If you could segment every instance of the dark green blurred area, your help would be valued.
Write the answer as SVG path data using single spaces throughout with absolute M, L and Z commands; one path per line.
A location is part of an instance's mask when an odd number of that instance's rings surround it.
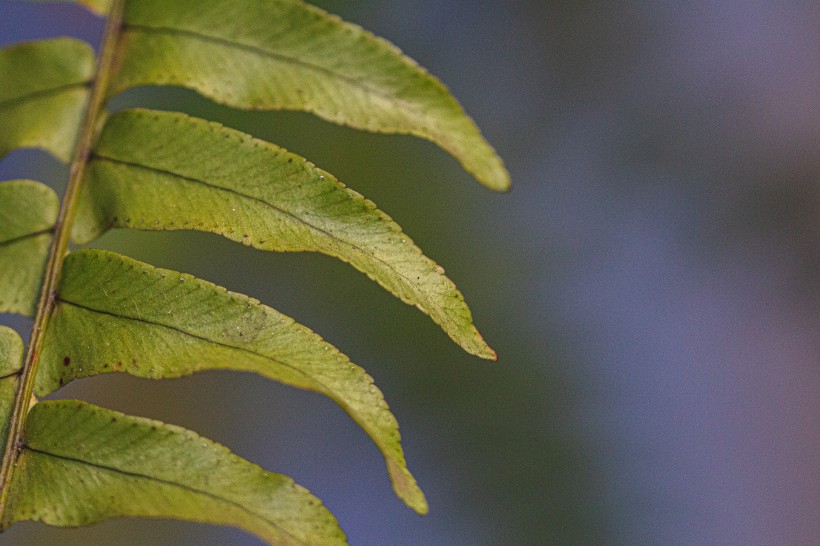
M 328 124 L 301 113 L 237 113 L 178 89 L 140 90 L 115 99 L 115 108 L 138 104 L 212 119 L 288 148 L 332 173 L 393 217 L 462 290 L 484 337 L 500 355 L 497 364 L 468 357 L 420 312 L 403 304 L 345 264 L 320 255 L 263 253 L 202 234 L 109 233 L 97 244 L 162 267 L 181 270 L 259 299 L 320 333 L 374 376 L 401 425 L 408 462 L 430 501 L 430 515 L 419 518 L 393 497 L 380 455 L 351 420 L 328 400 L 245 375 L 211 373 L 175 381 L 154 382 L 111 376 L 77 382 L 60 394 L 189 427 L 268 469 L 290 475 L 325 501 L 355 545 L 815 544 L 820 542 L 818 460 L 820 251 L 820 173 L 817 45 L 820 41 L 820 9 L 808 0 L 784 7 L 728 2 L 661 3 L 629 2 L 368 1 L 315 3 L 392 41 L 446 83 L 506 160 L 514 182 L 510 194 L 494 194 L 477 185 L 445 152 L 414 138 L 366 134 Z M 0 537 L 2 544 L 257 544 L 241 532 L 174 522 L 113 521 L 82 530 L 54 530 L 22 523 Z M 72 6 L 29 5 L 0 0 L 0 40 L 6 42 L 73 32 L 97 40 L 100 22 Z M 0 164 L 2 178 L 30 176 L 61 186 L 66 170 L 34 152 L 19 152 Z M 31 323 L 4 317 L 24 331 Z

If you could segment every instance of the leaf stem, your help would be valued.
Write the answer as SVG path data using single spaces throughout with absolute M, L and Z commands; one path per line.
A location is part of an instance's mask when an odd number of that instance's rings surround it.
M 114 0 L 107 20 L 105 32 L 95 71 L 95 78 L 76 146 L 75 154 L 70 167 L 68 182 L 57 219 L 27 353 L 21 374 L 0 467 L 0 529 L 5 527 L 4 516 L 14 470 L 23 440 L 25 425 L 31 400 L 39 357 L 48 321 L 54 309 L 56 292 L 63 268 L 64 258 L 67 253 L 78 192 L 105 107 L 110 76 L 115 62 L 123 20 L 124 0 Z

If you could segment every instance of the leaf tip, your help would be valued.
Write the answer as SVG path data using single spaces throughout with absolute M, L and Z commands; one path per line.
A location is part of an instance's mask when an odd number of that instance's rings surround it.
M 498 356 L 496 352 L 491 348 L 488 347 L 487 353 L 479 356 L 486 359 L 494 362 L 498 360 Z
M 494 361 L 498 359 L 497 353 L 489 346 L 475 327 L 473 327 L 473 336 L 467 341 L 459 343 L 465 351 L 473 355 L 483 359 Z
M 406 467 L 391 459 L 387 459 L 388 472 L 396 495 L 410 508 L 420 515 L 426 515 L 430 509 L 424 494 L 417 484 L 415 479 Z
M 498 357 L 497 353 L 490 347 L 485 343 L 481 350 L 473 352 L 474 355 L 480 358 L 491 361 L 497 361 Z
M 479 181 L 485 186 L 491 190 L 502 193 L 510 192 L 511 186 L 511 176 L 500 158 L 497 158 L 497 164 L 494 169 L 480 176 L 476 175 Z

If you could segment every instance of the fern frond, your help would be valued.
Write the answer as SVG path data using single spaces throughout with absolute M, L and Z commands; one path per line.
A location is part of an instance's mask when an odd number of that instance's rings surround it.
M 418 512 L 427 512 L 424 497 L 406 466 L 396 421 L 369 375 L 317 335 L 289 318 L 251 298 L 177 272 L 159 269 L 108 251 L 85 250 L 70 254 L 66 260 L 63 281 L 56 295 L 57 306 L 47 332 L 35 390 L 38 395 L 45 396 L 76 378 L 117 371 L 148 378 L 174 378 L 205 370 L 218 369 L 253 372 L 293 386 L 318 392 L 337 402 L 371 437 L 384 455 L 397 494 Z
M 0 51 L 0 72 L 5 80 L 0 90 L 0 157 L 17 148 L 27 147 L 42 148 L 64 162 L 70 161 L 76 135 L 82 119 L 83 109 L 89 97 L 89 84 L 93 76 L 94 64 L 94 53 L 91 47 L 84 42 L 69 37 L 19 44 Z
M 300 0 L 174 0 L 139 0 L 127 3 L 123 39 L 123 60 L 115 77 L 112 94 L 141 85 L 176 85 L 189 87 L 218 102 L 242 109 L 285 109 L 309 111 L 329 121 L 375 132 L 411 134 L 432 141 L 455 156 L 481 183 L 494 190 L 509 189 L 509 176 L 499 157 L 445 86 L 388 42 Z
M 37 182 L 26 180 L 14 180 L 0 183 L 0 312 L 16 313 L 33 317 L 51 241 L 51 232 L 57 217 L 58 197 L 49 187 Z
M 476 329 L 462 295 L 437 264 L 423 255 L 398 225 L 372 203 L 305 160 L 278 147 L 217 124 L 179 114 L 141 110 L 120 112 L 109 120 L 95 148 L 79 200 L 73 238 L 81 244 L 91 241 L 111 226 L 153 230 L 196 230 L 216 233 L 259 249 L 283 251 L 318 251 L 347 261 L 399 298 L 425 312 L 468 352 L 494 360 L 495 356 Z
M 426 499 L 407 467 L 396 419 L 369 374 L 316 334 L 260 302 L 183 273 L 158 268 L 112 252 L 92 249 L 73 251 L 69 241 L 87 245 L 111 228 L 208 231 L 265 251 L 317 251 L 348 262 L 397 297 L 425 312 L 464 350 L 484 358 L 496 358 L 474 326 L 471 314 L 455 284 L 374 204 L 304 158 L 225 126 L 179 113 L 137 109 L 108 114 L 107 99 L 140 85 L 181 85 L 236 109 L 302 109 L 334 122 L 376 132 L 410 134 L 432 141 L 455 156 L 481 182 L 494 190 L 506 190 L 510 183 L 504 164 L 444 85 L 383 39 L 298 0 L 74 0 L 108 19 L 99 58 L 86 43 L 68 37 L 20 44 L 0 51 L 0 157 L 16 148 L 35 147 L 71 164 L 67 190 L 60 199 L 42 183 L 22 179 L 0 183 L 0 311 L 35 316 L 26 357 L 20 336 L 0 326 L 0 433 L 4 446 L 0 478 L 0 530 L 18 521 L 34 520 L 57 526 L 84 525 L 117 516 L 166 517 L 240 527 L 275 545 L 346 544 L 337 520 L 306 490 L 284 476 L 267 472 L 191 431 L 75 401 L 39 401 L 74 380 L 117 371 L 159 380 L 215 369 L 249 372 L 298 388 L 315 391 L 335 401 L 369 435 L 384 458 L 396 495 L 419 514 L 428 511 Z
M 347 542 L 335 519 L 316 498 L 284 476 L 268 472 L 238 457 L 225 448 L 182 428 L 147 419 L 133 417 L 78 401 L 63 400 L 38 403 L 32 409 L 12 485 L 12 493 L 2 520 L 5 527 L 17 521 L 32 520 L 58 526 L 86 525 L 116 516 L 165 517 L 214 524 L 230 524 L 255 534 L 272 544 L 292 546 L 319 545 L 343 545 Z

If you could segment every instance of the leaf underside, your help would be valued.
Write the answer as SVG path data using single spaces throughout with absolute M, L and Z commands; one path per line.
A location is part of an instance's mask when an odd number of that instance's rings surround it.
M 371 437 L 384 456 L 395 491 L 411 508 L 422 513 L 428 511 L 424 496 L 406 467 L 396 420 L 369 375 L 313 332 L 256 300 L 184 274 L 156 268 L 111 252 L 96 250 L 83 250 L 69 255 L 66 260 L 62 284 L 57 293 L 57 307 L 48 327 L 34 392 L 43 397 L 76 378 L 117 371 L 148 378 L 173 378 L 211 369 L 222 369 L 253 372 L 290 385 L 324 394 L 340 405 Z
M 508 190 L 510 178 L 499 157 L 445 86 L 388 42 L 300 0 L 128 0 L 118 41 L 107 32 L 97 75 L 93 47 L 70 37 L 18 44 L 0 51 L 0 158 L 16 148 L 40 148 L 66 163 L 71 160 L 81 125 L 85 136 L 102 126 L 91 150 L 81 147 L 71 174 L 84 172 L 76 199 L 63 209 L 75 243 L 89 243 L 110 228 L 206 231 L 267 251 L 316 251 L 347 261 L 400 299 L 428 314 L 460 347 L 483 358 L 496 358 L 475 328 L 461 292 L 377 206 L 303 158 L 235 130 L 178 113 L 132 110 L 116 113 L 103 123 L 95 98 L 85 121 L 92 85 L 109 97 L 142 84 L 186 86 L 217 102 L 241 109 L 306 111 L 333 122 L 375 132 L 409 134 L 430 140 L 454 155 L 485 187 Z M 57 288 L 42 299 L 55 307 L 33 332 L 44 332 L 43 343 L 30 348 L 38 367 L 33 386 L 37 396 L 47 396 L 75 379 L 117 371 L 160 380 L 216 369 L 250 372 L 331 398 L 365 430 L 383 455 L 395 493 L 417 513 L 427 513 L 427 501 L 406 466 L 397 422 L 369 374 L 312 331 L 253 299 L 181 273 L 157 268 L 102 249 L 67 253 L 60 273 Z M 342 530 L 321 502 L 286 476 L 267 472 L 217 444 L 181 428 L 74 401 L 27 401 L 32 384 L 21 381 L 24 344 L 14 331 L 0 325 L 0 440 L 19 451 L 0 522 L 0 529 L 27 519 L 58 526 L 84 525 L 117 516 L 166 517 L 242 528 L 275 545 L 347 544 Z M 28 180 L 0 181 L 0 311 L 34 316 L 53 234 L 57 250 L 66 248 L 57 222 L 58 198 L 46 185 Z M 7 439 L 15 402 L 29 410 L 22 438 Z M 110 12 L 113 0 L 62 0 L 78 2 L 100 16 Z
M 509 189 L 509 176 L 499 157 L 445 86 L 394 46 L 359 27 L 298 0 L 233 0 L 229 3 L 222 0 L 134 0 L 126 5 L 122 60 L 113 83 L 112 94 L 141 85 L 171 85 L 188 87 L 218 102 L 242 109 L 286 109 L 307 111 L 329 121 L 375 132 L 411 134 L 434 142 L 457 158 L 481 183 L 494 190 Z
M 224 126 L 175 113 L 134 110 L 117 113 L 109 120 L 95 148 L 79 200 L 73 239 L 82 243 L 92 240 L 110 226 L 154 230 L 191 229 L 215 233 L 263 250 L 323 252 L 348 262 L 405 302 L 416 306 L 442 327 L 454 341 L 472 354 L 492 359 L 496 357 L 475 328 L 464 298 L 440 267 L 423 255 L 401 228 L 371 202 L 297 155 Z
M 37 182 L 25 180 L 0 182 L 0 312 L 16 313 L 29 316 L 34 314 L 51 239 L 51 230 L 57 217 L 58 199 L 55 193 L 48 187 Z
M 15 331 L 5 326 L 0 326 L 0 439 L 3 443 L 7 441 L 9 422 L 13 407 L 14 398 L 19 385 L 19 373 L 22 367 L 24 350 L 23 341 Z
M 4 79 L 14 85 L 0 85 L 0 158 L 15 148 L 28 147 L 44 149 L 59 159 L 66 162 L 70 160 L 74 142 L 89 93 L 88 85 L 92 77 L 94 66 L 94 52 L 87 43 L 66 37 L 42 41 L 22 43 L 0 51 L 0 73 Z
M 85 525 L 116 516 L 163 517 L 240 527 L 276 545 L 346 544 L 346 540 L 335 519 L 318 500 L 287 477 L 268 472 L 238 457 L 225 448 L 182 428 L 147 419 L 133 417 L 78 401 L 64 400 L 40 402 L 30 411 L 22 452 L 18 461 L 3 524 L 8 525 L 17 521 L 34 520 L 57 526 Z

